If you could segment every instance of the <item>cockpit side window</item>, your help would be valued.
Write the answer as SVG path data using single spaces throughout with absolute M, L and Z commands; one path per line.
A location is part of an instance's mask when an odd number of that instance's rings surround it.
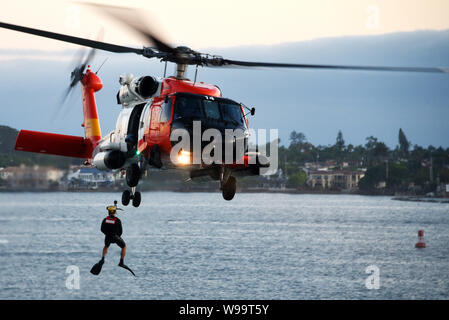
M 168 98 L 166 103 L 165 101 L 162 106 L 162 110 L 160 116 L 160 122 L 167 122 L 169 121 L 171 117 L 172 107 L 172 98 Z
M 243 124 L 243 116 L 241 108 L 241 106 L 236 104 L 231 103 L 221 102 L 220 104 L 222 113 L 223 115 L 223 119 L 226 121 L 235 122 L 238 124 Z

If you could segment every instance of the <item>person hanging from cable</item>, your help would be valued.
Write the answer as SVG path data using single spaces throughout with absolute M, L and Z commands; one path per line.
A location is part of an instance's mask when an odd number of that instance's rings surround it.
M 121 237 L 123 231 L 122 226 L 121 220 L 116 216 L 117 210 L 123 210 L 118 208 L 117 207 L 117 201 L 114 201 L 114 205 L 109 206 L 106 208 L 108 212 L 108 216 L 103 219 L 101 226 L 101 231 L 105 236 L 105 243 L 102 254 L 102 259 L 96 264 L 92 267 L 91 272 L 92 274 L 97 275 L 101 272 L 101 269 L 104 263 L 105 257 L 108 251 L 110 244 L 114 243 L 118 245 L 121 249 L 121 254 L 120 261 L 118 265 L 119 266 L 128 270 L 135 276 L 134 272 L 130 268 L 124 264 L 124 260 L 126 253 L 126 243 Z

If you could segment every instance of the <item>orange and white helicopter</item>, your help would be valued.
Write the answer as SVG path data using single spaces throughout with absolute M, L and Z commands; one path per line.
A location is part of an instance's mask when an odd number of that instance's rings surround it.
M 104 170 L 126 170 L 126 181 L 131 190 L 125 190 L 122 195 L 122 203 L 127 206 L 132 199 L 133 206 L 138 207 L 141 201 L 141 194 L 136 189 L 143 171 L 148 166 L 161 167 L 189 170 L 191 178 L 206 176 L 219 181 L 224 199 L 232 200 L 236 191 L 236 175 L 259 175 L 262 168 L 270 167 L 267 158 L 257 152 L 248 150 L 248 114 L 254 115 L 256 109 L 223 97 L 219 86 L 198 82 L 189 80 L 184 77 L 188 65 L 207 67 L 264 67 L 385 71 L 449 73 L 449 68 L 435 68 L 354 66 L 254 62 L 231 60 L 218 56 L 200 53 L 184 46 L 172 47 L 143 26 L 137 18 L 137 12 L 131 9 L 95 5 L 147 38 L 155 46 L 151 47 L 136 48 L 118 45 L 0 22 L 0 27 L 93 48 L 87 56 L 72 73 L 68 92 L 77 84 L 81 82 L 84 120 L 84 137 L 23 130 L 18 135 L 15 147 L 16 150 L 65 156 L 86 159 L 85 164 Z M 120 78 L 120 88 L 117 94 L 117 103 L 122 105 L 115 129 L 103 137 L 101 133 L 94 93 L 102 88 L 102 82 L 96 73 L 92 72 L 88 65 L 96 49 L 117 53 L 134 53 L 147 58 L 156 58 L 165 63 L 171 62 L 176 64 L 176 75 L 159 78 L 148 76 L 135 77 L 123 74 Z M 226 149 L 228 144 L 233 152 L 232 164 L 219 161 L 207 164 L 202 161 L 195 164 L 193 147 L 180 149 L 176 158 L 170 157 L 177 141 L 170 140 L 173 130 L 182 129 L 193 135 L 194 121 L 201 121 L 201 133 L 212 128 L 223 134 L 222 148 Z M 236 148 L 236 139 L 226 139 L 224 131 L 228 129 L 243 131 L 243 149 Z M 200 152 L 209 147 L 213 139 L 206 144 L 202 142 Z M 128 18 L 123 14 L 124 10 L 128 12 Z

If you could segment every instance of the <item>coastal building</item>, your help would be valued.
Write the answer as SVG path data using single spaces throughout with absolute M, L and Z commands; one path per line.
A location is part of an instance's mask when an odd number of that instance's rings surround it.
M 113 173 L 99 170 L 93 167 L 73 166 L 69 171 L 67 175 L 67 183 L 70 188 L 82 188 L 95 189 L 99 187 L 107 187 L 113 185 L 115 180 Z
M 334 160 L 327 160 L 329 161 L 321 162 L 305 162 L 303 166 L 300 167 L 306 172 L 317 171 L 324 171 L 345 170 L 349 170 L 348 167 L 355 168 L 361 168 L 363 165 L 362 161 L 345 161 L 340 163 L 336 163 L 338 162 Z
M 310 187 L 323 189 L 354 190 L 358 188 L 358 184 L 361 178 L 364 178 L 365 172 L 360 170 L 354 171 L 345 170 L 325 171 L 319 170 L 317 171 L 309 171 L 307 179 L 307 183 Z
M 64 173 L 62 170 L 52 167 L 37 166 L 29 167 L 22 165 L 19 167 L 7 167 L 0 170 L 0 178 L 6 182 L 6 186 L 13 189 L 48 189 L 57 186 Z
M 376 189 L 385 189 L 387 186 L 386 181 L 382 180 L 384 181 L 379 181 L 375 186 Z
M 449 198 L 449 184 L 443 183 L 439 184 L 436 189 L 436 194 L 438 197 L 442 197 Z

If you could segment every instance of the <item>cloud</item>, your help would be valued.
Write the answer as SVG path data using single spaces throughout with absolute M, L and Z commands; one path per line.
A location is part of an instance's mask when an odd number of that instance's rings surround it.
M 334 144 L 338 130 L 342 130 L 347 143 L 363 144 L 367 136 L 374 135 L 392 147 L 396 146 L 398 130 L 401 126 L 412 142 L 426 146 L 430 144 L 449 147 L 449 127 L 446 122 L 449 117 L 449 75 L 403 73 L 256 69 L 217 69 L 199 68 L 199 80 L 216 84 L 223 90 L 224 96 L 257 108 L 256 116 L 250 119 L 251 125 L 261 128 L 278 128 L 282 143 L 287 143 L 289 133 L 293 130 L 304 132 L 313 144 Z M 210 49 L 206 52 L 221 54 L 227 58 L 245 60 L 281 62 L 407 66 L 449 66 L 449 30 L 399 33 L 379 36 L 365 36 L 330 38 L 271 46 L 251 46 Z M 0 51 L 1 56 L 9 54 L 17 58 L 1 65 L 0 91 L 3 101 L 0 110 L 0 123 L 19 128 L 82 135 L 82 110 L 79 87 L 63 113 L 55 121 L 51 121 L 52 115 L 59 106 L 60 95 L 68 85 L 74 51 L 50 52 L 36 50 L 30 51 Z M 164 65 L 156 60 L 150 60 L 133 54 L 117 55 L 99 51 L 93 64 L 94 71 L 99 66 L 106 56 L 110 57 L 99 73 L 105 86 L 97 95 L 101 125 L 104 134 L 113 129 L 120 109 L 115 100 L 120 73 L 162 76 Z M 173 73 L 174 65 L 169 64 L 168 73 Z M 187 75 L 193 78 L 193 66 Z M 42 58 L 35 61 L 30 55 Z

